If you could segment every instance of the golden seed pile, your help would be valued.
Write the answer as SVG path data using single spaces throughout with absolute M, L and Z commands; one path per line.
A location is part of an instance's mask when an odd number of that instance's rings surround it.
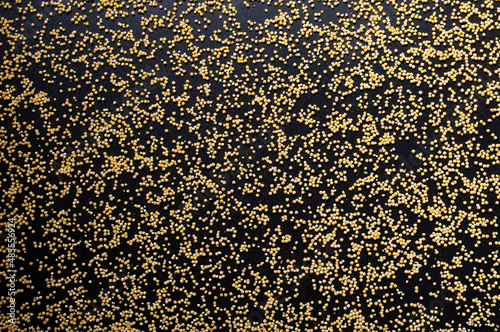
M 331 0 L 184 0 L 180 1 L 128 0 L 0 1 L 0 144 L 1 234 L 5 236 L 9 217 L 16 220 L 16 326 L 2 312 L 0 328 L 18 331 L 500 331 L 500 268 L 498 225 L 500 197 L 500 0 L 485 0 Z M 0 305 L 7 313 L 7 242 L 1 239 Z

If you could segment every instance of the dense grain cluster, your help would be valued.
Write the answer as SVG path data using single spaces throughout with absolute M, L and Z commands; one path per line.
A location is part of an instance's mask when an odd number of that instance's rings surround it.
M 0 144 L 1 232 L 5 235 L 8 218 L 15 218 L 18 254 L 16 327 L 2 314 L 0 326 L 22 331 L 498 331 L 500 291 L 498 221 L 500 198 L 500 65 L 500 1 L 418 0 L 395 1 L 211 0 L 156 1 L 152 0 L 48 1 L 0 1 Z M 1 307 L 7 306 L 7 242 L 1 241 Z

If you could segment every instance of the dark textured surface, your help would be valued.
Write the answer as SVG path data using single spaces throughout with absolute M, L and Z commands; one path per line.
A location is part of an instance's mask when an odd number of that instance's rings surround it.
M 11 330 L 98 331 L 335 331 L 339 330 L 396 331 L 498 331 L 498 225 L 499 203 L 498 86 L 499 26 L 497 2 L 450 3 L 402 2 L 301 2 L 261 3 L 193 1 L 158 2 L 109 1 L 70 2 L 2 2 L 1 16 L 4 29 L 0 36 L 2 56 L 0 108 L 2 221 L 15 217 L 17 242 L 17 322 Z M 141 23 L 155 15 L 166 20 L 164 27 Z M 286 17 L 297 17 L 280 26 L 269 20 Z M 46 101 L 33 100 L 38 93 L 46 93 Z M 202 16 L 188 8 L 202 9 L 209 6 Z M 4 313 L 8 298 L 1 293 Z M 128 14 L 113 19 L 114 11 Z M 433 14 L 444 16 L 431 23 Z M 77 15 L 87 16 L 76 25 Z M 0 324 L 10 325 L 5 315 Z

